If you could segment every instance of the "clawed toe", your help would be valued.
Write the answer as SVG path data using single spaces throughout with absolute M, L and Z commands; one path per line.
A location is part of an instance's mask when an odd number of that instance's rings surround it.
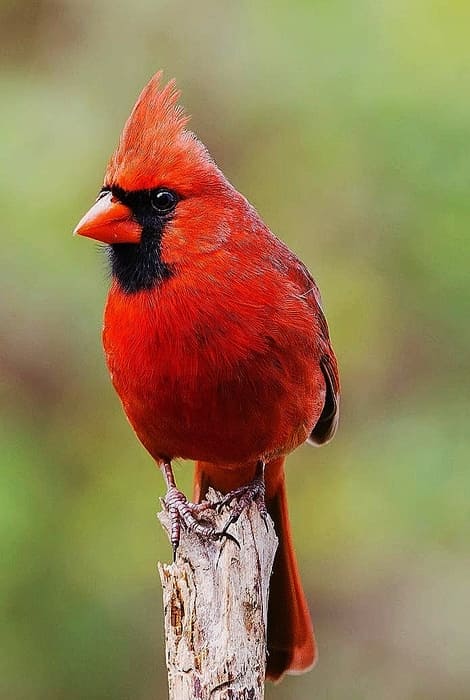
M 206 501 L 196 504 L 189 501 L 182 492 L 175 487 L 170 487 L 164 499 L 161 499 L 169 515 L 170 521 L 170 539 L 173 552 L 173 562 L 175 562 L 177 550 L 180 542 L 181 532 L 181 526 L 185 527 L 189 531 L 197 533 L 201 537 L 208 539 L 222 540 L 224 538 L 231 541 L 240 548 L 240 544 L 234 536 L 224 531 L 217 531 L 214 526 L 208 523 L 201 522 L 198 518 L 200 514 L 209 509 L 213 508 L 213 505 Z
M 197 519 L 202 512 L 207 509 L 206 503 L 196 504 L 189 502 L 183 493 L 175 487 L 170 487 L 164 500 L 170 519 L 170 539 L 175 559 L 177 549 L 179 545 L 182 525 L 188 530 L 196 533 L 203 537 L 210 538 L 214 537 L 216 531 L 212 525 L 202 522 Z
M 173 561 L 177 560 L 176 555 L 180 540 L 182 525 L 187 531 L 194 532 L 206 539 L 220 540 L 225 539 L 230 540 L 240 548 L 240 543 L 233 535 L 228 532 L 229 527 L 237 521 L 241 514 L 252 502 L 256 504 L 268 530 L 267 513 L 265 503 L 264 462 L 259 462 L 256 469 L 255 477 L 250 484 L 238 488 L 224 496 L 216 505 L 206 500 L 198 504 L 190 502 L 186 497 L 176 486 L 170 463 L 163 460 L 160 464 L 167 486 L 166 496 L 161 500 L 168 513 L 170 521 L 170 539 L 173 552 Z M 232 501 L 236 501 L 229 519 L 221 531 L 217 530 L 212 524 L 200 520 L 201 514 L 210 509 L 220 512 L 223 507 L 231 505 Z
M 265 524 L 266 530 L 268 530 L 268 524 L 267 520 L 268 514 L 265 502 L 265 493 L 264 472 L 265 466 L 263 462 L 259 462 L 256 471 L 254 479 L 248 484 L 232 491 L 225 495 L 216 505 L 219 512 L 223 507 L 228 506 L 234 501 L 236 502 L 231 515 L 221 532 L 227 533 L 228 528 L 238 520 L 243 511 L 253 503 L 257 506 L 259 512 Z

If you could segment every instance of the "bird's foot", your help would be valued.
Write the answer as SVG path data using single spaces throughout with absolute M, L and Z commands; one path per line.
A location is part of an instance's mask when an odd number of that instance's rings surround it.
M 189 501 L 183 493 L 174 486 L 170 486 L 163 501 L 168 513 L 170 520 L 170 539 L 173 551 L 173 561 L 176 561 L 176 554 L 180 541 L 182 524 L 189 532 L 194 532 L 203 538 L 216 540 L 224 538 L 229 539 L 239 546 L 239 542 L 231 535 L 223 530 L 218 532 L 213 525 L 200 521 L 199 517 L 204 511 L 214 508 L 213 504 L 206 501 L 196 504 Z
M 267 520 L 268 514 L 265 501 L 265 487 L 264 474 L 265 466 L 264 462 L 259 462 L 256 471 L 255 476 L 249 484 L 239 487 L 226 494 L 216 505 L 219 512 L 225 506 L 229 506 L 234 500 L 236 502 L 233 507 L 231 516 L 224 527 L 222 532 L 226 534 L 229 527 L 237 521 L 244 510 L 249 507 L 254 502 L 268 530 L 268 525 Z

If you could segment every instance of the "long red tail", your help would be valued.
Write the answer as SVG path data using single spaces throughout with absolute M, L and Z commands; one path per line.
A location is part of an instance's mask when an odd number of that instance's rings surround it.
M 268 646 L 267 677 L 274 681 L 279 680 L 286 672 L 297 673 L 308 670 L 313 664 L 316 658 L 316 647 L 310 615 L 301 582 L 294 550 L 288 513 L 283 457 L 269 464 L 266 469 L 266 504 L 274 523 L 279 542 L 271 581 L 268 614 Z M 209 485 L 224 493 L 248 482 L 253 476 L 253 469 L 239 470 L 233 471 L 213 464 L 198 462 L 196 466 L 194 490 L 195 500 L 200 500 L 205 494 Z

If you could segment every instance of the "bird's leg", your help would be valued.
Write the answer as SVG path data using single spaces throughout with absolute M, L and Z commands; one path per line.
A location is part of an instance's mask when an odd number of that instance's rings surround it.
M 217 504 L 218 510 L 224 506 L 228 506 L 232 501 L 237 500 L 231 516 L 223 529 L 225 533 L 230 526 L 237 521 L 244 509 L 248 507 L 252 502 L 255 503 L 267 529 L 267 517 L 268 515 L 265 502 L 265 481 L 264 477 L 265 471 L 265 462 L 260 460 L 257 464 L 255 474 L 253 480 L 248 484 L 237 488 L 225 495 Z
M 173 560 L 175 561 L 177 549 L 180 541 L 181 529 L 182 524 L 190 531 L 197 533 L 202 537 L 214 539 L 220 539 L 223 537 L 230 539 L 239 545 L 238 541 L 230 535 L 224 531 L 219 532 L 211 525 L 199 522 L 197 518 L 201 513 L 208 509 L 213 507 L 207 500 L 197 504 L 190 502 L 186 497 L 176 486 L 172 468 L 169 460 L 162 460 L 159 464 L 166 484 L 167 490 L 165 497 L 163 501 L 169 515 L 170 521 L 170 539 L 173 550 Z

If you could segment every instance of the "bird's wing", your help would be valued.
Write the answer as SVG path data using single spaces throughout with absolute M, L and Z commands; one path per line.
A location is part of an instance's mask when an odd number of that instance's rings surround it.
M 326 393 L 324 406 L 321 414 L 308 440 L 309 444 L 320 445 L 327 443 L 334 437 L 338 425 L 340 393 L 338 371 L 335 357 L 332 351 L 328 354 L 321 355 L 320 366 L 325 379 L 326 387 Z
M 298 265 L 300 275 L 308 286 L 302 296 L 306 299 L 313 310 L 320 337 L 320 355 L 319 364 L 325 379 L 326 389 L 325 403 L 321 414 L 308 440 L 310 444 L 318 445 L 327 444 L 334 436 L 338 425 L 340 397 L 340 382 L 337 361 L 330 340 L 328 325 L 323 312 L 320 292 L 308 269 L 299 260 Z

